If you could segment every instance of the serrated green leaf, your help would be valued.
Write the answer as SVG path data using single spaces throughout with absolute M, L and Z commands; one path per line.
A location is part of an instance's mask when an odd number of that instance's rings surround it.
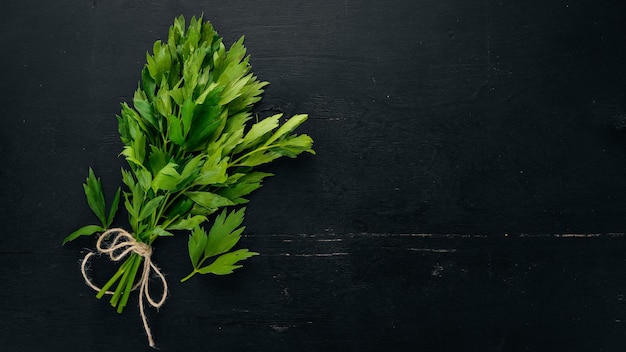
M 170 162 L 159 171 L 154 177 L 152 181 L 152 188 L 155 192 L 158 190 L 172 191 L 176 187 L 181 180 L 180 174 L 176 171 L 176 164 Z
M 127 161 L 131 162 L 138 166 L 144 168 L 143 164 L 145 156 L 146 149 L 145 148 L 146 144 L 146 140 L 144 134 L 138 134 L 133 140 L 130 145 L 124 147 L 122 154 L 126 157 Z
M 272 150 L 286 156 L 293 158 L 303 152 L 308 152 L 312 154 L 316 154 L 312 149 L 313 140 L 307 135 L 303 134 L 304 135 L 292 136 L 288 137 L 276 144 Z
M 233 132 L 223 132 L 218 140 L 210 143 L 207 149 L 207 154 L 213 156 L 224 157 L 230 154 L 243 140 L 244 128 L 238 130 Z
M 147 63 L 146 66 L 148 70 L 150 75 L 155 81 L 156 82 L 161 82 L 163 77 L 163 73 L 160 69 L 155 59 L 155 57 L 146 52 L 146 59 Z
M 206 216 L 210 215 L 214 213 L 219 209 L 215 208 L 206 208 L 194 202 L 192 208 L 191 206 L 190 214 L 195 216 L 196 215 L 201 215 Z
M 172 110 L 171 97 L 169 93 L 169 89 L 167 88 L 167 84 L 162 84 L 156 95 L 154 102 L 156 109 L 160 114 L 162 116 L 166 117 L 172 114 Z
M 144 169 L 139 169 L 135 171 L 135 172 L 139 185 L 143 188 L 144 192 L 151 188 L 152 180 L 152 176 L 150 172 L 148 170 Z
M 228 158 L 224 159 L 221 159 L 221 153 L 214 153 L 209 159 L 205 161 L 194 183 L 194 184 L 199 185 L 203 185 L 218 184 L 223 183 L 227 180 L 228 176 L 226 172 L 228 167 Z
M 121 114 L 123 119 L 127 121 L 129 132 L 130 137 L 124 144 L 129 144 L 140 133 L 148 131 L 147 120 L 139 115 L 139 114 L 136 110 L 132 108 L 126 103 L 121 103 L 122 109 Z
M 188 217 L 175 222 L 167 227 L 168 230 L 191 230 L 198 226 L 207 220 L 206 216 L 198 215 L 192 216 L 191 215 Z
M 244 197 L 262 186 L 262 180 L 266 177 L 273 176 L 273 174 L 260 172 L 253 172 L 239 178 L 235 183 L 227 187 L 221 188 L 217 193 L 229 199 L 236 204 L 243 204 L 248 202 Z
M 106 226 L 107 221 L 107 217 L 105 211 L 105 203 L 104 196 L 100 179 L 95 176 L 93 169 L 89 168 L 89 174 L 83 187 L 87 200 L 89 206 L 98 219 L 100 220 L 103 226 Z
M 141 117 L 151 125 L 154 127 L 158 127 L 155 116 L 153 112 L 152 105 L 147 99 L 146 93 L 141 90 L 136 90 L 133 100 L 133 105 L 138 112 Z
M 133 165 L 140 168 L 142 167 L 142 162 L 135 157 L 135 152 L 133 147 L 129 145 L 128 145 L 123 148 L 121 155 L 124 155 L 127 162 L 133 166 Z
M 203 253 L 206 246 L 207 239 L 207 235 L 205 231 L 199 226 L 195 226 L 191 233 L 189 237 L 188 244 L 188 251 L 193 268 L 197 268 L 200 259 Z
M 109 210 L 109 214 L 107 220 L 106 226 L 108 229 L 112 223 L 114 219 L 118 209 L 121 192 L 121 188 L 118 187 L 118 188 L 115 194 Z
M 188 161 L 185 165 L 182 172 L 181 173 L 181 179 L 184 180 L 189 178 L 193 178 L 195 179 L 199 173 L 201 169 L 200 166 L 202 162 L 205 157 L 205 155 L 201 154 L 197 156 Z
M 204 253 L 204 257 L 210 257 L 224 253 L 228 251 L 239 241 L 241 233 L 244 231 L 245 227 L 240 227 L 243 221 L 245 208 L 243 208 L 238 211 L 232 211 L 228 216 L 225 208 L 216 218 L 209 232 L 207 244 Z
M 169 157 L 168 153 L 157 147 L 152 145 L 150 154 L 148 158 L 148 162 L 149 168 L 152 174 L 155 175 L 164 167 L 169 163 Z
M 198 269 L 198 273 L 205 274 L 211 273 L 217 275 L 225 275 L 233 273 L 234 270 L 242 267 L 242 265 L 237 265 L 237 263 L 253 256 L 260 255 L 256 252 L 252 252 L 247 249 L 240 249 L 236 251 L 223 254 L 215 259 L 213 263 L 207 266 Z
M 156 85 L 156 84 L 155 80 L 151 77 L 147 67 L 142 68 L 142 88 L 148 99 L 148 101 L 150 101 L 154 100 Z
M 203 149 L 212 135 L 220 125 L 223 119 L 227 117 L 227 111 L 221 111 L 220 107 L 207 104 L 198 105 L 194 111 L 194 118 L 189 133 L 185 142 L 185 149 L 189 151 L 195 151 Z
M 160 206 L 164 196 L 159 196 L 150 200 L 142 207 L 138 217 L 137 218 L 138 221 L 141 221 L 152 215 L 159 206 Z
M 246 134 L 243 139 L 242 143 L 235 149 L 235 153 L 254 146 L 262 142 L 263 137 L 273 130 L 278 127 L 280 118 L 283 114 L 277 114 L 266 118 L 254 124 Z
M 133 199 L 131 194 L 129 193 L 124 193 L 124 199 L 125 199 L 124 203 L 126 210 L 132 218 L 137 218 L 138 214 L 133 205 L 132 199 Z
M 182 106 L 185 98 L 184 93 L 184 89 L 180 87 L 176 87 L 169 91 L 170 95 L 174 101 L 177 105 Z
M 222 105 L 226 105 L 230 103 L 234 100 L 238 98 L 243 94 L 242 90 L 252 76 L 252 74 L 248 75 L 250 76 L 243 77 L 236 80 L 227 85 L 222 94 L 222 98 L 218 103 Z
M 152 232 L 152 234 L 161 237 L 172 237 L 175 235 L 170 232 L 166 230 L 159 226 L 157 226 Z
M 123 183 L 130 189 L 132 189 L 136 183 L 132 173 L 122 168 L 121 171 Z
M 63 240 L 63 245 L 81 236 L 86 236 L 91 235 L 95 233 L 104 231 L 104 227 L 97 225 L 88 225 L 80 228 L 69 235 Z
M 178 199 L 174 204 L 169 207 L 166 213 L 165 218 L 171 219 L 177 217 L 182 217 L 188 214 L 194 205 L 195 203 L 190 199 L 186 197 L 181 197 L 183 198 Z
M 182 132 L 182 126 L 180 120 L 176 116 L 172 115 L 167 115 L 168 127 L 168 135 L 172 142 L 178 145 L 183 145 L 185 142 Z
M 191 199 L 196 203 L 205 208 L 211 209 L 215 209 L 224 206 L 233 205 L 233 202 L 226 198 L 211 192 L 193 191 L 189 191 L 184 194 Z
M 292 132 L 308 118 L 308 115 L 304 114 L 298 114 L 300 115 L 295 115 L 289 119 L 281 126 L 276 131 L 265 143 L 265 145 L 269 145 L 275 141 L 287 135 Z
M 238 166 L 243 166 L 252 167 L 268 163 L 281 157 L 283 154 L 273 151 L 264 151 L 260 150 L 252 153 L 236 164 Z
M 187 136 L 190 130 L 194 113 L 194 109 L 196 105 L 190 98 L 182 104 L 181 109 L 182 131 L 183 138 Z

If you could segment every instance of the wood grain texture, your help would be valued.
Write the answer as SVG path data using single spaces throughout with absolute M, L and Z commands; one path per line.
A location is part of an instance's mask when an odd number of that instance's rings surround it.
M 317 155 L 282 161 L 267 168 L 276 174 L 253 196 L 247 212 L 245 246 L 262 253 L 233 276 L 196 278 L 185 284 L 177 283 L 189 270 L 185 235 L 157 242 L 154 259 L 170 282 L 170 297 L 161 311 L 148 313 L 157 344 L 162 350 L 265 351 L 624 351 L 626 347 L 626 241 L 626 160 L 625 113 L 626 6 L 607 1 L 372 0 L 270 1 L 149 0 L 60 1 L 7 0 L 0 11 L 0 115 L 0 153 L 4 165 L 0 170 L 0 349 L 10 351 L 148 351 L 136 305 L 119 315 L 104 301 L 97 300 L 80 278 L 78 261 L 95 242 L 87 237 L 61 248 L 65 235 L 92 220 L 80 187 L 91 165 L 110 194 L 120 184 L 121 150 L 115 118 L 121 102 L 131 100 L 146 54 L 155 40 L 164 39 L 174 16 L 205 14 L 229 44 L 244 34 L 255 74 L 271 83 L 256 111 L 259 115 L 307 113 L 312 117 L 301 129 L 315 138 Z M 92 265 L 94 279 L 104 279 L 111 268 L 104 259 Z

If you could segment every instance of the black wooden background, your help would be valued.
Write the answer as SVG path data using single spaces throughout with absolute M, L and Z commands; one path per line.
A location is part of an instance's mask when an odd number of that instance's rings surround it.
M 617 1 L 361 0 L 274 1 L 144 0 L 70 1 L 3 0 L 0 13 L 0 185 L 0 348 L 4 351 L 149 351 L 135 303 L 120 316 L 103 300 L 97 300 L 79 275 L 79 261 L 95 238 L 83 238 L 61 248 L 61 240 L 70 232 L 93 221 L 80 187 L 90 166 L 100 175 L 109 194 L 121 183 L 119 168 L 123 166 L 115 119 L 121 102 L 130 101 L 148 50 L 156 39 L 164 39 L 175 16 L 205 14 L 229 44 L 244 34 L 255 74 L 272 83 L 256 111 L 259 115 L 309 113 L 312 118 L 300 129 L 315 138 L 317 155 L 282 161 L 269 168 L 277 175 L 251 198 L 244 245 L 263 254 L 248 261 L 243 269 L 228 277 L 197 277 L 182 285 L 178 280 L 190 271 L 184 235 L 157 241 L 154 260 L 167 275 L 171 295 L 161 311 L 148 313 L 158 347 L 170 351 L 626 351 L 626 147 L 626 3 Z M 94 278 L 103 278 L 110 264 L 103 260 L 94 263 Z

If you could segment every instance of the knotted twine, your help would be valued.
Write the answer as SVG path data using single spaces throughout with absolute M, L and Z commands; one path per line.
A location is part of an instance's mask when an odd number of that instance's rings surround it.
M 111 261 L 118 262 L 130 253 L 135 253 L 144 258 L 143 271 L 140 280 L 133 286 L 132 290 L 139 288 L 139 305 L 140 313 L 150 347 L 155 348 L 155 344 L 148 323 L 144 308 L 143 300 L 144 296 L 152 307 L 159 308 L 162 306 L 167 296 L 168 286 L 164 276 L 155 264 L 151 262 L 152 248 L 148 244 L 138 241 L 129 233 L 125 230 L 120 228 L 114 228 L 106 231 L 100 236 L 96 244 L 98 253 L 109 255 Z M 163 287 L 163 294 L 158 302 L 153 299 L 149 292 L 149 279 L 151 270 L 155 272 L 162 281 Z M 86 270 L 86 266 L 90 257 L 97 253 L 89 252 L 83 259 L 81 266 L 81 272 L 87 285 L 96 291 L 101 291 L 101 288 L 95 285 L 87 275 Z M 109 246 L 103 246 L 103 240 L 113 233 L 117 233 Z M 105 294 L 114 294 L 114 291 L 106 291 Z

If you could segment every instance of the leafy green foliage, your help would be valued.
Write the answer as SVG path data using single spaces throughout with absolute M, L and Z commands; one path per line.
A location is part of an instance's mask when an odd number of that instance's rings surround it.
M 293 131 L 307 119 L 307 115 L 296 115 L 285 121 L 280 114 L 261 119 L 252 116 L 253 105 L 260 100 L 266 83 L 252 74 L 243 36 L 227 49 L 211 24 L 195 17 L 187 24 L 182 16 L 175 19 L 168 33 L 167 41 L 155 41 L 151 52 L 146 53 L 146 63 L 131 104 L 123 103 L 117 120 L 120 137 L 124 145 L 121 153 L 128 162 L 128 170 L 122 169 L 122 179 L 126 187 L 123 201 L 133 235 L 138 240 L 150 245 L 159 237 L 172 235 L 174 231 L 191 231 L 189 252 L 195 273 L 228 274 L 240 266 L 239 262 L 256 254 L 245 249 L 230 251 L 239 240 L 242 231 L 243 209 L 227 214 L 225 210 L 216 217 L 208 234 L 199 226 L 210 220 L 210 215 L 225 207 L 248 203 L 247 196 L 262 185 L 262 180 L 272 174 L 256 171 L 255 167 L 268 163 L 283 156 L 294 157 L 304 152 L 314 154 L 312 148 L 313 140 L 306 134 L 296 135 Z M 119 190 L 107 214 L 100 183 L 91 170 L 85 186 L 88 204 L 102 224 L 83 227 L 66 238 L 65 242 L 106 229 L 112 221 L 120 200 Z M 134 280 L 136 273 L 125 272 L 118 285 L 118 290 Z M 217 257 L 211 265 L 201 266 L 207 258 Z
M 208 234 L 200 226 L 196 225 L 189 237 L 188 245 L 189 255 L 194 271 L 180 281 L 186 281 L 197 273 L 204 274 L 212 273 L 218 275 L 225 275 L 242 266 L 238 262 L 259 254 L 259 253 L 249 251 L 248 249 L 231 250 L 238 242 L 245 227 L 241 226 L 243 221 L 245 208 L 243 208 L 238 211 L 232 211 L 229 215 L 225 209 L 216 218 Z M 203 265 L 207 259 L 217 256 L 211 264 L 207 265 Z
M 106 211 L 105 199 L 100 178 L 96 177 L 92 169 L 90 167 L 88 176 L 83 186 L 89 207 L 99 220 L 102 225 L 87 225 L 80 228 L 69 235 L 63 240 L 63 244 L 71 241 L 81 236 L 85 236 L 104 231 L 110 226 L 117 211 L 119 202 L 121 189 L 119 187 L 116 192 L 108 213 Z

